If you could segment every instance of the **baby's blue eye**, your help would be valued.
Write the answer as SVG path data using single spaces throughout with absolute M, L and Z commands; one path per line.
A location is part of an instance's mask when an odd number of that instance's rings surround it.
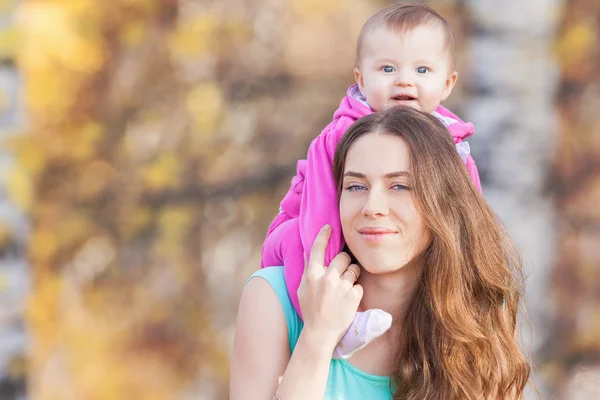
M 384 72 L 389 73 L 393 72 L 394 70 L 394 68 L 390 66 L 384 66 L 383 69 Z
M 425 74 L 428 70 L 428 68 L 426 67 L 418 67 L 417 70 L 418 73 L 421 74 Z

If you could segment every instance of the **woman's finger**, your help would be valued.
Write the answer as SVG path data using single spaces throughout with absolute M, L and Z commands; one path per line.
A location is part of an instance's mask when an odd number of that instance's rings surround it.
M 351 263 L 351 259 L 349 255 L 344 252 L 340 252 L 332 259 L 328 269 L 328 273 L 335 273 L 338 277 L 341 276 Z
M 357 264 L 352 264 L 348 266 L 348 268 L 341 274 L 341 279 L 349 282 L 353 284 L 357 281 L 360 275 L 360 268 Z
M 354 284 L 353 286 L 348 293 L 351 297 L 356 303 L 357 308 L 363 296 L 363 287 L 359 284 Z
M 319 232 L 316 237 L 312 247 L 309 258 L 307 267 L 307 271 L 319 267 L 324 268 L 325 253 L 326 249 L 331 233 L 331 228 L 329 225 L 325 225 Z

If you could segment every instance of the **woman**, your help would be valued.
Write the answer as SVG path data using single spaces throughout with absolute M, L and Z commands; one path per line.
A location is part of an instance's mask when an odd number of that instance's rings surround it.
M 266 268 L 254 274 L 245 287 L 240 303 L 232 361 L 231 392 L 232 399 L 469 399 L 520 399 L 528 379 L 530 368 L 516 343 L 516 316 L 521 294 L 521 266 L 519 258 L 495 216 L 471 181 L 445 127 L 432 116 L 403 106 L 359 119 L 344 135 L 336 150 L 334 170 L 340 193 L 340 219 L 349 254 L 340 253 L 327 268 L 322 263 L 329 233 L 326 226 L 315 241 L 298 294 L 304 317 L 304 325 L 293 309 L 286 291 L 281 267 Z M 330 360 L 333 350 L 357 311 L 374 308 L 383 309 L 394 316 L 391 329 L 347 360 Z

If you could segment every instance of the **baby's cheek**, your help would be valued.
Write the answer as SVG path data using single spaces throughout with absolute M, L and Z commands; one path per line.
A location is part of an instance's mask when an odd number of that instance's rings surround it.
M 378 92 L 374 92 L 376 93 L 372 93 L 371 98 L 369 101 L 369 105 L 377 112 L 381 111 L 385 111 L 391 107 L 392 105 L 387 102 L 386 96 Z
M 375 111 L 386 111 L 395 106 L 397 105 L 392 101 L 388 99 L 382 99 L 380 103 L 381 105 L 379 110 L 375 109 Z

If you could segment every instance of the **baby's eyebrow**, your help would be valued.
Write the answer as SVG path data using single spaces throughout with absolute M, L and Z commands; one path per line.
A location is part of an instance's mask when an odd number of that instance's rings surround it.
M 437 66 L 441 65 L 441 63 L 434 60 L 426 59 L 420 59 L 415 62 L 415 64 L 422 65 L 433 66 Z

